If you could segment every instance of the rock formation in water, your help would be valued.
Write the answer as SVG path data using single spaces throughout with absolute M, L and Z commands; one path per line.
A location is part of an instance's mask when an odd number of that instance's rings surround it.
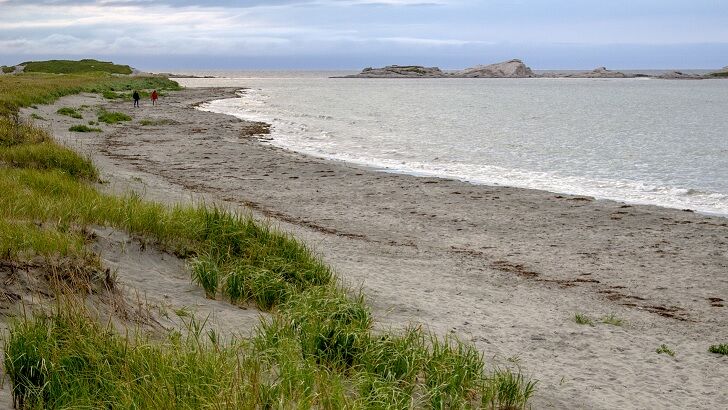
M 678 71 L 672 71 L 670 72 L 663 73 L 655 77 L 661 79 L 699 79 L 706 78 L 702 75 L 685 73 Z
M 565 77 L 572 78 L 626 78 L 635 77 L 635 75 L 630 75 L 617 71 L 613 71 L 609 70 L 605 67 L 599 67 L 589 72 L 579 73 L 566 75 Z
M 444 72 L 436 67 L 412 66 L 405 66 L 393 65 L 380 68 L 374 68 L 368 67 L 358 74 L 346 76 L 348 78 L 439 78 L 447 77 L 462 78 L 516 78 L 535 77 L 534 73 L 521 60 L 513 59 L 513 60 L 487 65 L 481 65 L 454 72 Z
M 363 69 L 360 74 L 345 76 L 349 78 L 419 78 L 421 77 L 436 78 L 447 76 L 437 67 L 409 66 L 390 65 L 382 68 L 372 68 L 370 67 Z
M 467 78 L 526 78 L 535 76 L 531 69 L 518 59 L 514 59 L 504 62 L 487 65 L 480 65 L 453 73 L 453 76 Z
M 719 71 L 704 75 L 691 74 L 678 71 L 666 72 L 658 75 L 636 74 L 627 74 L 622 72 L 609 70 L 605 67 L 598 67 L 591 71 L 572 73 L 574 72 L 548 72 L 541 74 L 536 74 L 518 58 L 507 61 L 488 65 L 480 65 L 455 72 L 445 72 L 436 67 L 390 65 L 382 68 L 366 68 L 359 74 L 345 76 L 345 78 L 525 78 L 534 77 L 557 78 L 637 78 L 682 79 L 728 78 L 728 66 Z

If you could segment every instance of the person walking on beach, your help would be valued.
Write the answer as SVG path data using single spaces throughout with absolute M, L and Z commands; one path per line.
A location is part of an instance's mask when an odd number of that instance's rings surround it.
M 156 90 L 152 90 L 154 91 L 151 94 L 151 99 L 154 106 L 158 98 L 158 94 Z
M 139 107 L 139 104 L 140 96 L 139 92 L 135 90 L 132 95 L 134 102 L 134 107 Z

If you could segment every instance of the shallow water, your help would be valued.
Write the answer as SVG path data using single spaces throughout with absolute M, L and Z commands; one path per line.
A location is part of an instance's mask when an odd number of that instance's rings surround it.
M 202 109 L 235 115 L 241 118 L 270 122 L 273 126 L 271 144 L 308 154 L 401 172 L 455 178 L 477 183 L 508 185 L 678 208 L 690 208 L 701 212 L 728 215 L 728 80 L 682 81 L 631 79 L 327 79 L 327 73 L 273 73 L 254 73 L 215 73 L 229 78 L 179 80 L 185 86 L 238 86 L 248 88 L 238 97 L 206 103 Z

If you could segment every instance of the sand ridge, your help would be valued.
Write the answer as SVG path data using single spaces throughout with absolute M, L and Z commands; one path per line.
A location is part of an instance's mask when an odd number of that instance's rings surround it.
M 533 408 L 719 408 L 728 403 L 728 358 L 707 353 L 709 344 L 728 342 L 728 219 L 668 209 L 506 187 L 478 186 L 458 181 L 393 174 L 310 157 L 268 146 L 242 130 L 250 125 L 235 118 L 194 109 L 205 100 L 234 97 L 234 89 L 190 89 L 164 96 L 156 108 L 147 103 L 134 110 L 129 102 L 110 102 L 93 95 L 67 96 L 55 104 L 24 112 L 38 112 L 61 141 L 89 153 L 100 168 L 110 191 L 136 190 L 150 199 L 172 202 L 203 198 L 248 208 L 307 242 L 323 256 L 349 284 L 362 286 L 380 327 L 422 323 L 438 333 L 452 333 L 472 342 L 495 363 L 520 365 L 524 372 L 540 380 Z M 59 107 L 85 104 L 128 113 L 135 119 L 129 124 L 103 126 L 103 134 L 77 134 L 66 131 L 76 120 L 54 114 Z M 612 313 L 626 322 L 623 326 L 576 324 L 572 318 L 579 311 L 597 320 Z M 138 121 L 144 118 L 172 120 L 168 125 L 140 126 Z M 654 353 L 663 342 L 676 351 L 675 358 Z M 250 318 L 233 323 L 230 330 L 239 330 Z M 84 120 L 93 119 L 93 108 L 84 111 Z

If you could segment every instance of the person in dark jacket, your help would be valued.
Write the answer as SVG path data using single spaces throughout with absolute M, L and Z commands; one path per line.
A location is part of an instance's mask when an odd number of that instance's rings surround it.
M 140 96 L 139 92 L 135 90 L 132 95 L 134 102 L 134 107 L 139 107 L 139 104 Z

